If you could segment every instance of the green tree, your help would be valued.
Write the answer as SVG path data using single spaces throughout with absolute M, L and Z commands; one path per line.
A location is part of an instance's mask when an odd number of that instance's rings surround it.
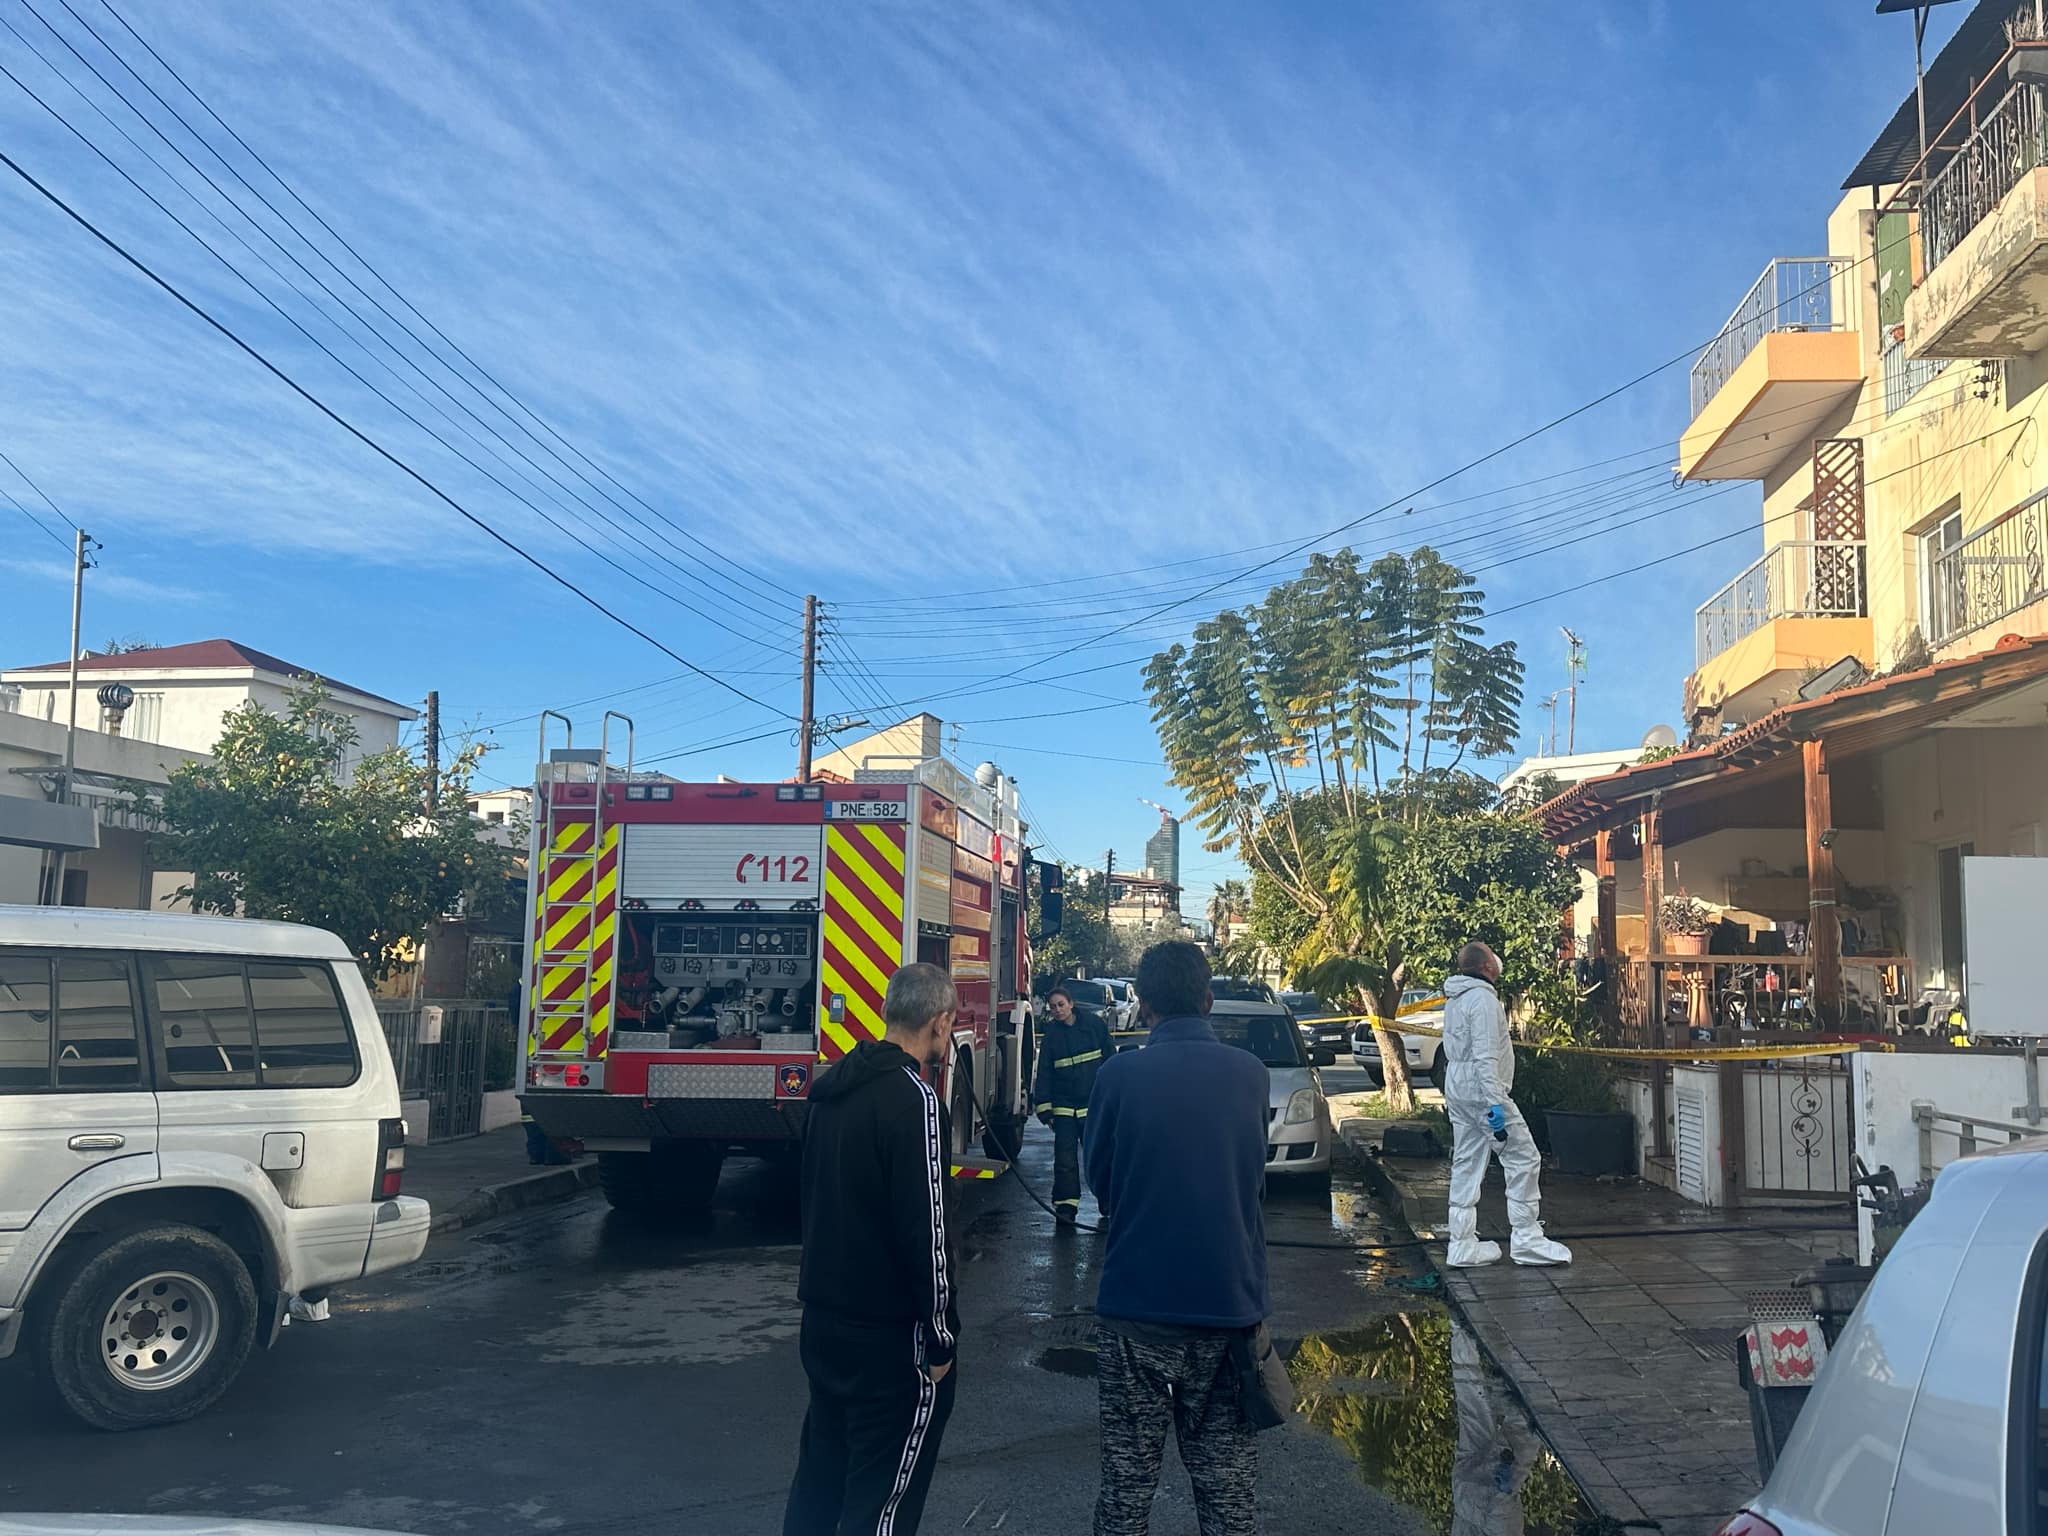
M 469 906 L 506 901 L 511 852 L 487 842 L 465 805 L 469 781 L 486 748 L 466 745 L 442 773 L 431 810 L 428 769 L 401 748 L 370 754 L 346 771 L 358 735 L 349 719 L 327 708 L 324 688 L 312 685 L 293 690 L 281 715 L 250 702 L 227 716 L 211 761 L 185 764 L 172 774 L 163 795 L 155 858 L 162 867 L 192 870 L 191 882 L 178 891 L 197 911 L 307 923 L 336 932 L 375 975 L 383 976 L 440 918 Z
M 1467 575 L 1425 546 L 1406 556 L 1391 553 L 1362 569 L 1354 552 L 1314 556 L 1300 577 L 1275 587 L 1263 601 L 1197 625 L 1190 642 L 1154 656 L 1145 673 L 1155 723 L 1173 780 L 1187 795 L 1209 850 L 1236 849 L 1253 873 L 1250 926 L 1308 986 L 1388 1019 L 1396 1013 L 1410 953 L 1399 892 L 1392 883 L 1406 838 L 1430 817 L 1471 813 L 1494 796 L 1463 762 L 1508 750 L 1516 736 L 1523 670 L 1512 641 L 1488 645 L 1480 632 L 1484 597 Z M 1390 1031 L 1378 1030 L 1390 1099 L 1401 1109 L 1413 1104 L 1402 1054 Z
M 1060 934 L 1048 940 L 1033 934 L 1035 968 L 1040 974 L 1072 977 L 1078 970 L 1090 976 L 1129 975 L 1134 966 L 1128 935 L 1106 921 L 1102 874 L 1066 864 Z

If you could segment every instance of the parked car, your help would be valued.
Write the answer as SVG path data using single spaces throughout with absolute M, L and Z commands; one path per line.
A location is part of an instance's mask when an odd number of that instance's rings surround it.
M 1104 978 L 1102 984 L 1112 999 L 1112 1012 L 1106 1015 L 1113 1030 L 1129 1030 L 1139 1027 L 1138 1005 L 1133 981 L 1127 978 Z
M 1276 1002 L 1219 998 L 1213 1006 L 1208 1020 L 1218 1039 L 1257 1055 L 1269 1069 L 1270 1091 L 1268 1115 L 1267 1176 L 1328 1183 L 1334 1137 L 1333 1122 L 1320 1079 L 1288 1011 Z
M 1401 1033 L 1405 1060 L 1411 1082 L 1426 1080 L 1441 1093 L 1447 1066 L 1442 1055 L 1440 1037 L 1432 1034 Z M 1403 992 L 1401 1020 L 1441 1029 L 1443 1016 L 1443 996 L 1438 989 L 1418 988 Z M 1377 1038 L 1369 1021 L 1361 1021 L 1353 1028 L 1351 1050 L 1354 1063 L 1365 1069 L 1374 1084 L 1384 1086 L 1385 1077 Z
M 1314 993 L 1289 990 L 1280 994 L 1279 1000 L 1293 1015 L 1313 1059 L 1319 1051 L 1328 1053 L 1322 1064 L 1333 1064 L 1338 1051 L 1346 1046 L 1350 1036 L 1350 1027 L 1340 1020 L 1339 1012 Z
M 1932 1198 L 1894 1245 L 1817 1372 L 1817 1380 L 1761 1493 L 1722 1528 L 1722 1536 L 1907 1536 L 1935 1530 L 1980 1536 L 2038 1536 L 2048 1515 L 2048 1150 L 2036 1140 L 1950 1163 L 1937 1178 Z
M 1254 1001 L 1277 1004 L 1279 999 L 1273 988 L 1266 983 L 1255 979 L 1230 976 L 1214 976 L 1211 985 L 1213 999 L 1220 1000 Z
M 201 1413 L 227 1390 L 256 1344 L 271 1345 L 288 1317 L 317 1320 L 332 1287 L 416 1261 L 429 1238 L 428 1203 L 401 1194 L 405 1140 L 398 1085 L 371 997 L 353 957 L 339 938 L 311 927 L 181 915 L 0 906 L 0 1225 L 0 1358 L 29 1341 L 67 1409 L 95 1428 L 124 1429 L 175 1422 Z

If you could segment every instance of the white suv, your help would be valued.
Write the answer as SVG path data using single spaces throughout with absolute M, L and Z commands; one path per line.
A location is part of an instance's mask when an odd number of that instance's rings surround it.
M 0 1358 L 29 1344 L 69 1409 L 94 1427 L 120 1429 L 174 1422 L 204 1411 L 230 1386 L 258 1339 L 271 1344 L 288 1315 L 317 1316 L 329 1287 L 413 1262 L 424 1250 L 431 1222 L 427 1202 L 399 1194 L 405 1146 L 396 1079 L 371 997 L 352 956 L 337 937 L 310 927 L 164 914 L 0 906 Z

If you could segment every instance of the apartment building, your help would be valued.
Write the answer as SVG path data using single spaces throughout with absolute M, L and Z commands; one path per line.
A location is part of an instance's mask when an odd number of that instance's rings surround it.
M 1609 961 L 1611 1025 L 1624 1042 L 1654 1046 L 1809 1039 L 1815 1027 L 1890 1036 L 1909 1079 L 1948 1047 L 1950 1010 L 1966 999 L 1970 964 L 1963 861 L 1974 855 L 2048 856 L 2048 185 L 2048 48 L 2033 0 L 1981 0 L 1925 71 L 1920 91 L 1903 69 L 1897 108 L 1846 178 L 1833 209 L 1815 209 L 1815 253 L 1769 258 L 1693 368 L 1676 472 L 1688 482 L 1755 482 L 1763 493 L 1756 551 L 1695 609 L 1695 666 L 1683 684 L 1686 750 L 1571 785 L 1536 810 L 1543 826 L 1595 880 L 1595 948 Z M 1852 1156 L 1912 1134 L 1911 1121 L 1871 1115 L 1894 1057 L 1644 1067 L 1634 1083 L 1645 1171 L 1710 1204 L 1762 1195 L 1847 1195 Z M 2010 1111 L 2018 1057 L 1983 1047 L 1959 1054 L 1979 1063 L 1951 1109 Z

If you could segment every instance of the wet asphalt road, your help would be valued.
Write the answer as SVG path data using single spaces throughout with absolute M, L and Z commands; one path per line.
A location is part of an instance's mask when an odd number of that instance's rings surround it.
M 697 1232 L 652 1229 L 612 1214 L 594 1193 L 435 1240 L 422 1264 L 341 1295 L 331 1323 L 290 1329 L 208 1416 L 188 1424 L 111 1438 L 74 1427 L 15 1364 L 0 1365 L 0 1509 L 264 1516 L 417 1532 L 760 1533 L 777 1532 L 806 1392 L 796 1350 L 796 1215 L 788 1185 L 759 1164 L 734 1160 L 713 1219 Z M 1088 1372 L 1098 1240 L 1061 1233 L 1010 1178 L 962 1187 L 964 1337 L 958 1399 L 927 1513 L 926 1531 L 1078 1532 L 1088 1528 L 1096 1479 L 1095 1393 Z M 1360 1326 L 1399 1308 L 1405 1299 L 1382 1284 L 1407 1254 L 1375 1255 L 1360 1246 L 1391 1238 L 1366 1192 L 1341 1174 L 1328 1201 L 1280 1195 L 1268 1204 L 1275 1333 L 1284 1340 Z M 1416 1515 L 1367 1486 L 1339 1443 L 1301 1422 L 1263 1437 L 1260 1500 L 1267 1529 L 1292 1535 L 1422 1530 Z M 1193 1531 L 1185 1480 L 1170 1455 L 1154 1530 Z M 1049 1176 L 1050 1138 L 1035 1130 L 1024 1172 L 1042 1192 Z M 1355 1073 L 1329 1072 L 1333 1091 Z

